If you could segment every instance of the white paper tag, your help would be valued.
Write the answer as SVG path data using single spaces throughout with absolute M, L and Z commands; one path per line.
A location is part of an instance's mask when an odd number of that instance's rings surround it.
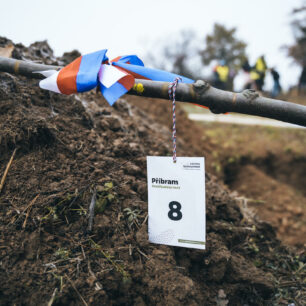
M 149 241 L 153 243 L 200 249 L 205 249 L 206 232 L 205 193 L 205 178 L 204 157 L 178 157 L 176 163 L 173 163 L 172 157 L 147 156 L 147 163 L 148 194 L 149 216 Z

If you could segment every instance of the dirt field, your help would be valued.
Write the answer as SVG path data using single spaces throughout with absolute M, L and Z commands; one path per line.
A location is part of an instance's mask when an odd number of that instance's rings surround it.
M 289 244 L 305 248 L 306 238 L 306 190 L 305 186 L 306 182 L 306 131 L 302 130 L 266 127 L 249 127 L 236 125 L 202 124 L 204 140 L 215 144 L 212 152 L 211 163 L 215 168 L 213 172 L 227 184 L 232 191 L 236 190 L 254 210 L 258 216 L 274 225 L 277 231 L 278 237 Z
M 209 162 L 206 178 L 207 220 L 207 250 L 203 251 L 149 244 L 147 237 L 147 220 L 146 155 L 171 155 L 170 119 L 166 115 L 171 105 L 151 99 L 132 98 L 122 99 L 112 108 L 95 92 L 81 95 L 65 96 L 40 90 L 36 81 L 0 72 L 0 178 L 16 148 L 16 152 L 0 195 L 0 305 L 253 305 L 302 305 L 305 300 L 303 281 L 305 277 L 305 255 L 303 251 L 284 246 L 277 238 L 272 226 L 254 217 L 251 210 L 246 208 L 238 195 L 234 194 L 222 183 L 222 179 L 236 189 L 235 182 L 246 180 L 238 173 L 236 179 L 228 183 L 229 176 L 224 177 L 214 159 L 217 144 L 203 134 L 203 129 L 187 119 L 183 110 L 178 110 L 178 156 L 205 156 Z M 51 64 L 61 64 L 78 53 L 66 54 L 65 58 L 57 59 L 52 55 L 52 50 L 44 43 L 37 43 L 28 49 L 20 45 L 15 46 L 13 57 L 33 59 Z M 96 191 L 97 201 L 93 229 L 88 231 L 88 210 L 92 197 Z M 249 164 L 243 174 L 256 171 Z M 5 39 L 0 39 L 0 48 L 8 43 Z M 133 213 L 132 221 L 124 208 Z

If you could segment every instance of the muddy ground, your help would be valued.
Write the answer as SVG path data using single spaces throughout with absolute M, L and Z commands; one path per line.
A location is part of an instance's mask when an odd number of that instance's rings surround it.
M 248 305 L 302 305 L 305 300 L 305 291 L 303 286 L 305 258 L 303 251 L 287 247 L 278 240 L 272 226 L 253 217 L 249 210 L 241 207 L 240 202 L 212 173 L 214 168 L 209 164 L 206 177 L 207 233 L 207 250 L 203 251 L 149 244 L 147 237 L 146 155 L 171 155 L 171 135 L 169 124 L 156 119 L 159 113 L 163 114 L 171 105 L 156 106 L 154 99 L 120 99 L 112 109 L 96 92 L 68 97 L 40 90 L 37 81 L 0 72 L 0 170 L 1 178 L 15 149 L 17 149 L 0 195 L 0 305 L 7 305 Z M 181 109 L 178 113 L 178 156 L 212 156 L 213 143 L 200 141 L 201 128 L 186 119 L 185 114 Z M 50 47 L 45 43 L 36 43 L 28 48 L 19 45 L 15 46 L 12 57 L 32 59 L 50 64 L 61 64 L 67 57 L 70 61 L 78 53 L 67 54 L 61 59 L 55 58 Z M 96 191 L 97 202 L 92 232 L 88 230 L 88 210 L 92 197 Z M 0 48 L 9 42 L 0 38 Z M 147 105 L 147 109 L 139 108 L 136 103 Z

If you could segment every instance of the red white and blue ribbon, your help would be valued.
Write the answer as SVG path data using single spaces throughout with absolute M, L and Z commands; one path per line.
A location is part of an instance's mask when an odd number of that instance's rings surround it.
M 120 56 L 110 61 L 106 55 L 107 49 L 81 56 L 59 71 L 54 70 L 39 72 L 48 77 L 40 82 L 40 87 L 44 89 L 67 95 L 82 92 L 88 91 L 96 87 L 100 88 L 101 92 L 110 105 L 113 105 L 117 99 L 118 99 L 132 88 L 135 82 L 135 78 L 140 79 L 145 79 L 149 80 L 171 82 L 176 78 L 180 78 L 185 83 L 193 83 L 194 80 L 161 70 L 144 67 L 143 63 L 136 55 Z

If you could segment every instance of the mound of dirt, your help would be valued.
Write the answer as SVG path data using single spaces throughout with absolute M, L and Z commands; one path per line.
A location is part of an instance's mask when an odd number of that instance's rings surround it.
M 203 251 L 150 244 L 147 237 L 147 210 L 146 155 L 171 155 L 171 133 L 168 126 L 150 117 L 148 113 L 122 99 L 112 108 L 98 95 L 93 92 L 81 95 L 63 96 L 39 89 L 36 81 L 0 72 L 0 173 L 1 177 L 15 149 L 16 153 L 9 169 L 0 197 L 0 304 L 33 305 L 186 305 L 251 305 L 300 303 L 305 296 L 302 285 L 305 259 L 304 254 L 297 254 L 280 244 L 272 227 L 266 223 L 253 220 L 246 211 L 240 209 L 237 200 L 210 174 L 206 174 L 207 236 L 207 250 Z M 192 147 L 198 140 L 195 130 L 193 136 L 179 138 L 179 155 L 209 154 L 209 144 L 204 144 L 202 153 Z M 15 49 L 29 58 L 33 52 L 45 63 L 53 62 L 53 55 L 50 47 L 44 48 L 45 56 L 38 55 L 32 50 L 40 49 L 41 43 L 35 43 L 28 48 L 18 45 Z M 96 208 L 92 230 L 88 229 L 89 204 L 96 195 Z M 194 128 L 182 112 L 178 130 Z M 142 103 L 151 104 L 150 113 L 156 110 L 152 99 L 141 99 Z M 54 59 L 58 64 L 64 59 Z

